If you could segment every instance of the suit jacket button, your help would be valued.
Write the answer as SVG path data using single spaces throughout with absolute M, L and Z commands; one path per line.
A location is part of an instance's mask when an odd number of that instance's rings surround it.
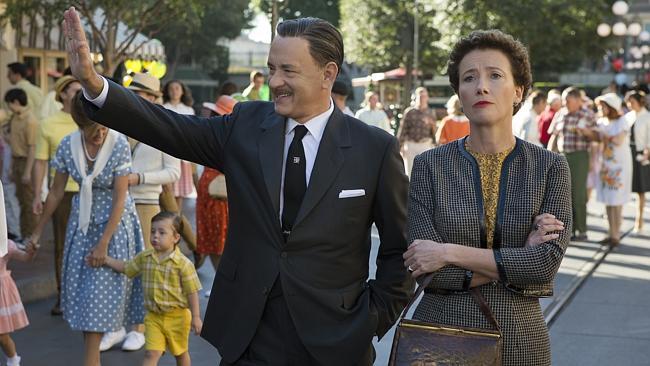
M 282 252 L 281 255 L 282 258 L 287 258 L 287 253 L 286 252 Z
M 268 287 L 264 287 L 262 293 L 263 295 L 267 295 L 269 291 L 269 288 Z

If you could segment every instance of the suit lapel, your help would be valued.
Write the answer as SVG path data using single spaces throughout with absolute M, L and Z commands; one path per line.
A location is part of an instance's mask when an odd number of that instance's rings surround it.
M 262 130 L 258 143 L 258 152 L 265 183 L 269 197 L 273 207 L 274 215 L 279 220 L 278 214 L 280 205 L 279 203 L 282 171 L 283 167 L 284 139 L 285 125 L 285 118 L 275 113 L 271 113 L 260 126 Z
M 307 190 L 294 224 L 294 229 L 310 212 L 319 202 L 328 189 L 333 183 L 344 163 L 344 156 L 340 148 L 350 146 L 350 139 L 348 126 L 341 111 L 335 108 L 325 128 L 319 147 Z

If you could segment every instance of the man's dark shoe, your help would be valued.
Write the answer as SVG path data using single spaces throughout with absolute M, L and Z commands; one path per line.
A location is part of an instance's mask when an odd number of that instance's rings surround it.
M 571 236 L 570 240 L 573 241 L 579 241 L 583 242 L 588 240 L 587 234 L 585 233 L 581 233 Z

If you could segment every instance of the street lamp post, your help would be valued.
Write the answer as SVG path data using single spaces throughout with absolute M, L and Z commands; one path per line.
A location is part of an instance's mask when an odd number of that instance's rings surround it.
M 645 66 L 645 57 L 637 41 L 646 42 L 650 40 L 650 33 L 644 31 L 642 25 L 637 22 L 627 24 L 621 19 L 630 11 L 627 2 L 619 0 L 612 5 L 612 12 L 619 20 L 612 25 L 605 23 L 599 24 L 596 31 L 599 36 L 604 38 L 613 35 L 620 38 L 620 48 L 616 51 L 622 58 L 624 68 L 630 70 L 636 70 L 638 80 L 638 71 Z M 633 47 L 629 48 L 628 36 L 635 40 Z M 643 58 L 643 61 L 637 61 Z

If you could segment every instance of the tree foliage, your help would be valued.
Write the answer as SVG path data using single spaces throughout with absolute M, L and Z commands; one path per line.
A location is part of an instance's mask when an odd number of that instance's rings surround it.
M 328 21 L 338 27 L 340 19 L 339 0 L 320 0 L 316 1 L 310 0 L 253 0 L 252 5 L 257 9 L 268 15 L 271 25 L 273 35 L 275 35 L 275 29 L 277 24 L 280 19 L 294 19 L 300 17 L 317 17 Z
M 28 47 L 35 47 L 37 34 L 36 29 L 40 27 L 44 41 L 44 48 L 48 49 L 52 48 L 50 33 L 59 25 L 63 18 L 63 12 L 68 6 L 67 2 L 59 1 L 27 0 L 7 0 L 5 11 L 0 18 L 4 21 L 9 21 L 13 28 L 17 30 L 18 44 L 22 43 L 22 39 L 26 34 L 31 38 L 27 40 Z M 23 32 L 23 21 L 27 19 L 27 26 L 32 29 L 28 32 Z
M 180 19 L 168 23 L 163 30 L 157 33 L 157 38 L 162 41 L 165 47 L 168 63 L 168 76 L 173 77 L 177 65 L 181 62 L 191 62 L 199 64 L 213 78 L 219 80 L 225 79 L 227 75 L 229 53 L 227 48 L 216 43 L 221 39 L 231 39 L 237 37 L 243 28 L 247 28 L 252 17 L 252 11 L 249 11 L 249 0 L 201 0 L 203 12 L 188 15 L 192 22 Z
M 127 55 L 127 50 L 131 47 L 139 48 L 141 44 L 134 44 L 137 34 L 143 34 L 150 38 L 154 37 L 171 22 L 185 21 L 191 24 L 198 24 L 195 16 L 201 16 L 205 9 L 205 1 L 201 0 L 141 0 L 137 1 L 127 0 L 74 0 L 73 4 L 78 8 L 91 30 L 92 43 L 104 55 L 103 65 L 106 73 L 112 74 L 120 62 L 124 61 Z M 122 41 L 118 41 L 118 26 L 121 21 L 130 27 Z
M 531 1 L 509 0 L 438 0 L 438 8 L 443 10 L 436 16 L 435 24 L 442 34 L 439 46 L 447 53 L 458 39 L 476 29 L 499 29 L 522 41 L 529 48 L 534 77 L 539 80 L 565 72 L 576 70 L 585 59 L 597 59 L 604 54 L 606 44 L 595 34 L 596 27 L 611 14 L 610 8 L 612 0 L 575 0 L 568 2 L 564 0 L 543 0 Z
M 23 30 L 22 23 L 26 17 L 30 27 L 36 27 L 39 21 L 43 22 L 44 39 L 49 43 L 49 32 L 63 20 L 63 10 L 72 5 L 80 12 L 82 19 L 90 29 L 89 34 L 89 41 L 93 50 L 101 52 L 103 56 L 102 64 L 104 73 L 112 74 L 118 64 L 125 59 L 129 50 L 137 50 L 143 43 L 137 43 L 136 38 L 138 34 L 143 34 L 149 38 L 153 37 L 172 21 L 184 21 L 190 24 L 197 24 L 196 16 L 202 15 L 207 0 L 71 0 L 7 0 L 7 9 L 3 17 L 9 20 L 16 29 Z M 30 32 L 33 38 L 36 32 Z M 125 32 L 118 36 L 118 32 Z
M 433 7 L 418 3 L 417 12 L 413 0 L 379 0 L 375 1 L 357 0 L 341 0 L 341 25 L 348 61 L 369 67 L 374 71 L 384 71 L 398 67 L 405 67 L 407 75 L 411 75 L 414 53 L 414 37 L 415 17 L 417 13 L 419 34 L 418 51 L 418 59 L 419 69 L 423 72 L 433 72 L 441 68 L 443 60 L 442 54 L 436 44 L 440 37 L 438 30 L 432 26 L 436 12 Z M 411 78 L 405 78 L 404 95 L 405 100 L 411 88 Z

